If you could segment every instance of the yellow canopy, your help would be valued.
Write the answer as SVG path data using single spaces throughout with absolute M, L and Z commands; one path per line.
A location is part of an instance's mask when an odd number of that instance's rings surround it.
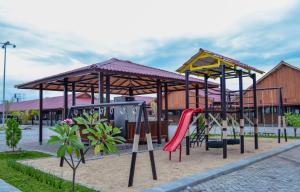
M 226 72 L 230 72 L 230 75 L 235 75 L 238 69 L 239 70 L 240 70 L 247 73 L 256 72 L 261 74 L 264 73 L 264 72 L 241 62 L 221 55 L 216 53 L 205 50 L 201 48 L 200 48 L 199 52 L 193 56 L 178 69 L 177 68 L 177 72 L 182 73 L 183 73 L 188 70 L 194 75 L 199 76 L 203 76 L 206 74 L 211 77 L 214 78 L 218 78 L 220 73 L 219 69 L 220 65 L 224 64 L 226 67 Z

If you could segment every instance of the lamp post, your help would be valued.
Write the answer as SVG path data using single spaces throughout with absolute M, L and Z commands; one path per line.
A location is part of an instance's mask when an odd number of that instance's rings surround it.
M 7 41 L 3 43 L 0 43 L 1 44 L 3 49 L 4 49 L 4 63 L 3 80 L 3 101 L 2 99 L 3 106 L 2 121 L 2 125 L 4 128 L 5 120 L 5 107 L 6 109 L 5 93 L 6 77 L 6 60 L 7 46 L 12 46 L 14 48 L 17 46 L 13 44 L 12 44 L 8 41 Z

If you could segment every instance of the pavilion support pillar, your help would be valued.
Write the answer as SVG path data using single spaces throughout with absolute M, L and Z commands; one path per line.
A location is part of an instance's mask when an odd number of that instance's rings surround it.
M 169 120 L 168 113 L 168 87 L 167 83 L 164 83 L 164 103 L 165 109 L 164 113 L 165 111 L 164 120 L 165 121 L 167 122 L 167 130 L 166 143 L 169 139 L 168 126 L 169 125 L 168 120 Z
M 222 128 L 222 132 L 223 150 L 223 158 L 226 159 L 227 157 L 227 126 L 228 128 L 227 121 L 227 111 L 226 106 L 227 108 L 226 97 L 226 78 L 225 65 L 223 64 L 222 63 L 220 67 L 221 73 L 220 83 L 221 91 L 221 110 Z
M 199 108 L 200 106 L 199 100 L 200 102 L 199 93 L 199 86 L 200 85 L 196 84 L 195 89 L 195 108 Z M 197 136 L 198 138 L 199 133 L 200 135 L 200 130 L 199 121 L 198 119 L 196 122 L 196 128 Z M 199 142 L 197 138 L 197 141 L 197 146 L 199 146 Z
M 107 74 L 105 83 L 106 91 L 106 103 L 110 103 L 110 76 L 108 75 Z M 106 116 L 108 120 L 112 118 L 111 117 L 112 113 L 111 114 L 110 109 L 112 108 L 108 107 L 106 109 Z
M 75 106 L 76 104 L 76 89 L 75 82 L 72 82 L 72 106 Z
M 51 110 L 49 111 L 50 121 L 50 126 L 53 126 L 53 112 L 55 112 Z
M 43 84 L 40 84 L 39 87 L 39 141 L 40 145 L 42 145 L 43 139 Z
M 158 144 L 161 144 L 161 124 L 162 108 L 162 85 L 160 80 L 158 80 L 157 83 L 157 140 Z
M 186 109 L 189 109 L 189 79 L 190 71 L 186 70 L 188 71 L 185 71 L 185 95 Z M 190 137 L 189 128 L 186 135 L 186 155 L 190 155 Z
M 244 112 L 243 95 L 243 74 L 241 70 L 239 72 L 238 70 L 239 86 L 239 108 L 240 108 L 239 112 L 239 116 L 240 122 L 239 120 L 240 126 L 240 153 L 244 154 Z
M 204 77 L 205 99 L 205 148 L 207 152 L 209 149 L 208 143 L 209 137 L 209 120 L 208 103 L 208 81 L 209 77 L 206 73 Z
M 66 119 L 68 115 L 68 79 L 66 78 L 64 78 L 64 110 L 63 119 Z
M 133 92 L 133 88 L 131 87 L 129 87 L 128 93 L 129 91 L 129 96 L 134 96 Z
M 93 84 L 91 87 L 91 104 L 94 104 L 95 102 L 95 90 Z
M 253 86 L 252 84 L 253 90 L 253 111 L 254 117 L 253 121 L 254 127 L 254 139 L 255 149 L 258 149 L 258 126 L 257 105 L 257 94 L 256 79 L 256 75 L 255 73 L 251 75 L 251 77 L 253 81 Z
M 98 77 L 98 102 L 99 104 L 104 103 L 104 79 L 103 72 L 99 72 Z M 104 109 L 99 108 L 99 119 L 101 119 L 103 117 Z

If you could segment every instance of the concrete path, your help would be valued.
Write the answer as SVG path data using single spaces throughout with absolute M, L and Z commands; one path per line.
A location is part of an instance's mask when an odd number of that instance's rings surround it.
M 0 179 L 0 192 L 21 192 L 20 190 L 12 186 L 4 181 Z
M 189 192 L 221 192 L 226 191 L 230 192 L 237 191 L 250 192 L 254 191 L 259 192 L 300 192 L 300 147 L 296 147 L 296 148 L 264 160 L 253 164 L 245 168 L 216 178 L 205 182 L 195 186 L 189 187 L 182 191 Z

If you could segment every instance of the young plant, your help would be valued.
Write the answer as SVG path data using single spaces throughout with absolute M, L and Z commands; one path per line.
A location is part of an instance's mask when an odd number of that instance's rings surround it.
M 22 137 L 22 132 L 20 128 L 19 123 L 14 119 L 7 119 L 6 122 L 6 126 L 7 126 L 5 131 L 6 137 L 6 143 L 8 147 L 12 148 L 13 153 L 14 152 L 17 145 L 21 139 Z
M 81 162 L 83 157 L 81 155 L 80 150 L 83 150 L 84 146 L 81 142 L 79 138 L 77 137 L 76 133 L 79 129 L 78 125 L 74 125 L 72 119 L 67 119 L 62 122 L 62 123 L 57 125 L 53 128 L 51 130 L 58 134 L 56 135 L 51 136 L 48 142 L 48 144 L 60 144 L 60 145 L 57 151 L 57 156 L 63 158 L 67 163 L 69 165 L 73 172 L 72 183 L 72 191 L 74 192 L 75 190 L 75 183 L 76 171 Z M 80 159 L 77 163 L 74 159 L 74 154 L 76 155 L 77 159 Z M 64 156 L 69 155 L 70 159 L 69 160 Z

